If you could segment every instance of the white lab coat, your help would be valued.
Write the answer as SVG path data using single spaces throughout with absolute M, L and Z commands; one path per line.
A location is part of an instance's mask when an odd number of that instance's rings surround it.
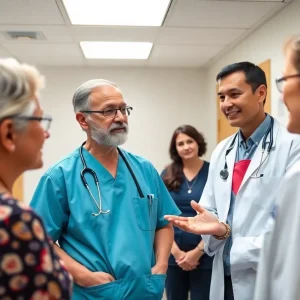
M 267 221 L 272 209 L 277 188 L 287 169 L 296 161 L 300 158 L 300 142 L 276 121 L 274 121 L 273 140 L 273 146 L 269 156 L 265 162 L 261 167 L 258 174 L 264 174 L 264 176 L 258 179 L 252 178 L 260 164 L 262 151 L 262 139 L 258 146 L 250 163 L 235 199 L 234 213 L 232 225 L 232 237 L 233 243 L 230 256 L 231 268 L 231 275 L 235 300 L 252 300 L 254 291 L 257 268 L 262 241 L 263 234 L 266 230 Z M 212 155 L 208 179 L 204 191 L 200 200 L 200 204 L 218 216 L 220 221 L 226 222 L 230 204 L 232 185 L 232 176 L 238 143 L 237 140 L 233 149 L 227 156 L 227 162 L 229 174 L 227 180 L 220 179 L 220 171 L 224 168 L 225 160 L 225 153 L 232 141 L 233 135 L 220 143 L 216 148 Z M 208 255 L 215 255 L 213 266 L 210 294 L 210 300 L 224 300 L 224 283 L 223 252 L 224 246 L 226 241 L 219 241 L 212 236 L 204 235 L 203 239 L 205 243 L 205 250 Z
M 300 241 L 300 184 L 300 161 L 298 161 L 286 174 L 277 197 L 272 215 L 271 221 L 275 223 L 273 229 L 265 235 L 259 263 L 255 295 L 255 300 L 298 300 L 300 297 L 300 261 L 299 257 Z

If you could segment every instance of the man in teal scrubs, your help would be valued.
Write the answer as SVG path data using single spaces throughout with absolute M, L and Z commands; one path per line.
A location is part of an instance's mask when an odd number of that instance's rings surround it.
M 119 300 L 124 299 L 137 300 L 142 299 L 157 300 L 162 298 L 168 261 L 173 240 L 173 227 L 164 219 L 164 215 L 180 214 L 157 172 L 150 162 L 141 157 L 131 154 L 117 147 L 126 141 L 128 130 L 128 116 L 132 108 L 126 104 L 120 91 L 114 83 L 99 78 L 85 83 L 77 89 L 73 98 L 73 104 L 77 122 L 87 134 L 87 139 L 85 144 L 50 168 L 42 177 L 33 198 L 31 205 L 42 218 L 53 241 L 59 243 L 56 247 L 57 252 L 64 261 L 75 282 L 74 286 L 73 299 L 108 299 Z M 85 168 L 90 168 L 87 172 L 81 172 Z

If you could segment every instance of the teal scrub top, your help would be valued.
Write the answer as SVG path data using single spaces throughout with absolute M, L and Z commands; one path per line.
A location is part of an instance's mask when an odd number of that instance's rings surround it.
M 83 168 L 78 149 L 49 169 L 41 178 L 30 205 L 43 219 L 47 232 L 54 242 L 58 241 L 61 248 L 79 263 L 85 266 L 91 271 L 99 271 L 111 274 L 117 281 L 93 287 L 84 288 L 74 284 L 73 299 L 161 299 L 163 294 L 165 275 L 151 275 L 151 269 L 155 264 L 154 242 L 155 231 L 167 225 L 164 215 L 179 215 L 180 212 L 174 202 L 157 172 L 150 162 L 145 159 L 122 150 L 134 173 L 145 197 L 140 198 L 137 188 L 129 171 L 122 158 L 119 157 L 116 177 L 114 178 L 88 151 L 83 148 L 83 153 L 87 166 L 96 172 L 99 181 L 102 199 L 102 207 L 104 211 L 110 210 L 110 213 L 97 216 L 91 215 L 99 211 L 82 181 L 80 173 Z M 97 188 L 93 178 L 89 173 L 85 177 L 95 199 L 99 203 Z M 155 196 L 151 202 L 146 196 L 150 194 Z

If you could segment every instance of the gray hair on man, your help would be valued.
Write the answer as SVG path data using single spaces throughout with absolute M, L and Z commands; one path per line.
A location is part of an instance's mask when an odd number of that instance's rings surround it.
M 83 110 L 89 110 L 90 98 L 92 91 L 96 88 L 103 86 L 111 86 L 116 88 L 120 90 L 117 85 L 116 83 L 103 79 L 94 79 L 86 82 L 79 86 L 75 92 L 73 98 L 73 105 L 74 111 L 75 113 L 79 112 Z
M 32 66 L 26 64 L 20 63 L 16 60 L 11 58 L 6 59 L 0 59 L 0 120 L 10 116 L 23 115 L 32 115 L 35 109 L 35 104 L 31 101 L 33 96 L 37 95 L 39 90 L 44 87 L 44 78 L 37 69 Z M 16 127 L 21 130 L 26 126 L 26 122 L 19 120 L 15 120 Z

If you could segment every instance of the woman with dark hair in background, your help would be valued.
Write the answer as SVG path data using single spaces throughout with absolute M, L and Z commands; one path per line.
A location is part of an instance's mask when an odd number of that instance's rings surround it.
M 182 216 L 190 217 L 195 216 L 195 212 L 190 205 L 190 201 L 194 200 L 198 201 L 201 197 L 208 175 L 209 163 L 199 158 L 206 153 L 206 143 L 203 136 L 193 127 L 188 125 L 184 125 L 177 128 L 174 133 L 171 140 L 169 151 L 172 162 L 162 173 L 162 178 L 172 197 L 178 207 L 182 212 Z M 192 300 L 209 300 L 209 294 L 213 259 L 204 253 L 204 244 L 200 236 L 183 231 L 175 227 L 175 237 L 170 256 L 166 282 L 166 291 L 168 300 L 188 300 L 188 291 Z

